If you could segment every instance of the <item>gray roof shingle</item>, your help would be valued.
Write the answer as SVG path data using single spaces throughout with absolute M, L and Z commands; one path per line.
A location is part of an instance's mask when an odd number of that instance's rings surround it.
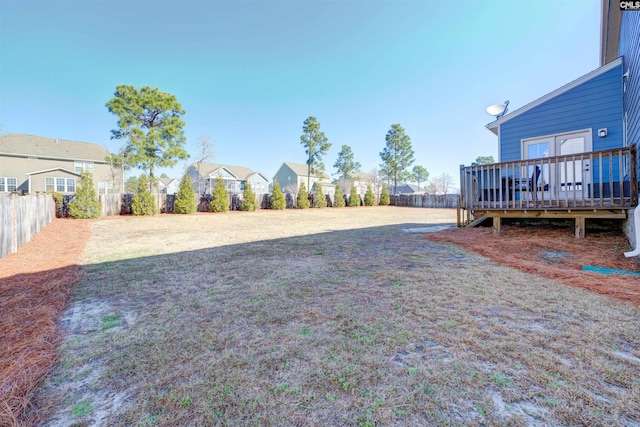
M 0 137 L 0 154 L 10 154 L 24 156 L 56 158 L 74 160 L 87 160 L 105 163 L 105 157 L 109 155 L 108 150 L 98 144 L 66 140 L 21 134 L 11 134 Z

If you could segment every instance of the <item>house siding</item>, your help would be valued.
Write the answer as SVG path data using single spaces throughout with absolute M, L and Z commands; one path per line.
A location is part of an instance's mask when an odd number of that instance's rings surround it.
M 500 158 L 502 162 L 522 160 L 522 140 L 536 137 L 588 129 L 592 129 L 593 151 L 623 147 L 623 98 L 622 79 L 623 67 L 620 65 L 518 116 L 500 126 Z M 608 128 L 608 135 L 604 138 L 597 137 L 598 128 Z
M 640 36 L 640 13 L 631 11 L 623 11 L 622 14 L 618 50 L 618 56 L 623 57 L 624 65 L 623 73 L 629 71 L 630 77 L 625 80 L 625 89 L 623 98 L 624 106 L 624 110 L 627 115 L 627 140 L 628 144 L 636 144 L 640 143 Z
M 53 177 L 78 178 L 77 176 L 67 174 L 63 171 L 55 170 L 31 176 L 31 186 L 29 189 L 29 175 L 25 174 L 50 169 L 61 168 L 74 171 L 74 160 L 63 160 L 40 158 L 33 160 L 19 156 L 0 156 L 0 176 L 17 178 L 18 190 L 33 193 L 41 191 L 45 191 L 45 177 Z M 110 165 L 93 161 L 94 165 L 93 179 L 96 192 L 98 191 L 98 182 L 113 182 Z

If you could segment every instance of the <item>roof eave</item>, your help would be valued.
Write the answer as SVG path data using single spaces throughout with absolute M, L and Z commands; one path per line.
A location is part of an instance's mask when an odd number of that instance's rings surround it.
M 619 7 L 619 1 L 602 0 L 601 23 L 600 56 L 600 66 L 604 65 L 616 59 L 617 55 L 619 36 L 620 27 L 622 12 Z

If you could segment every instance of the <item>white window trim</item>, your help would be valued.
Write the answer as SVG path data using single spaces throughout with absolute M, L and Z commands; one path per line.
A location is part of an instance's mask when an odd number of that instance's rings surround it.
M 4 182 L 0 184 L 0 192 L 10 192 L 17 191 L 18 187 L 18 182 L 16 177 L 0 177 L 1 178 L 3 178 Z M 15 190 L 9 190 L 9 181 L 10 179 L 15 181 Z
M 70 177 L 67 178 L 58 176 L 59 177 L 45 177 L 45 191 L 47 191 L 47 179 L 53 179 L 53 191 L 60 193 L 75 193 L 77 188 L 77 179 Z M 58 191 L 58 179 L 64 180 L 64 191 Z M 73 180 L 73 191 L 69 190 L 71 186 L 69 184 L 69 180 Z

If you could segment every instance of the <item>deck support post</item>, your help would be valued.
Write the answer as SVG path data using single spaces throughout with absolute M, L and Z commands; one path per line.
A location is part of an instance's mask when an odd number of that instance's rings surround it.
M 493 232 L 494 236 L 499 236 L 501 231 L 501 217 L 499 216 L 493 216 Z
M 586 218 L 582 216 L 576 216 L 575 219 L 575 237 L 579 239 L 584 239 L 586 236 Z

